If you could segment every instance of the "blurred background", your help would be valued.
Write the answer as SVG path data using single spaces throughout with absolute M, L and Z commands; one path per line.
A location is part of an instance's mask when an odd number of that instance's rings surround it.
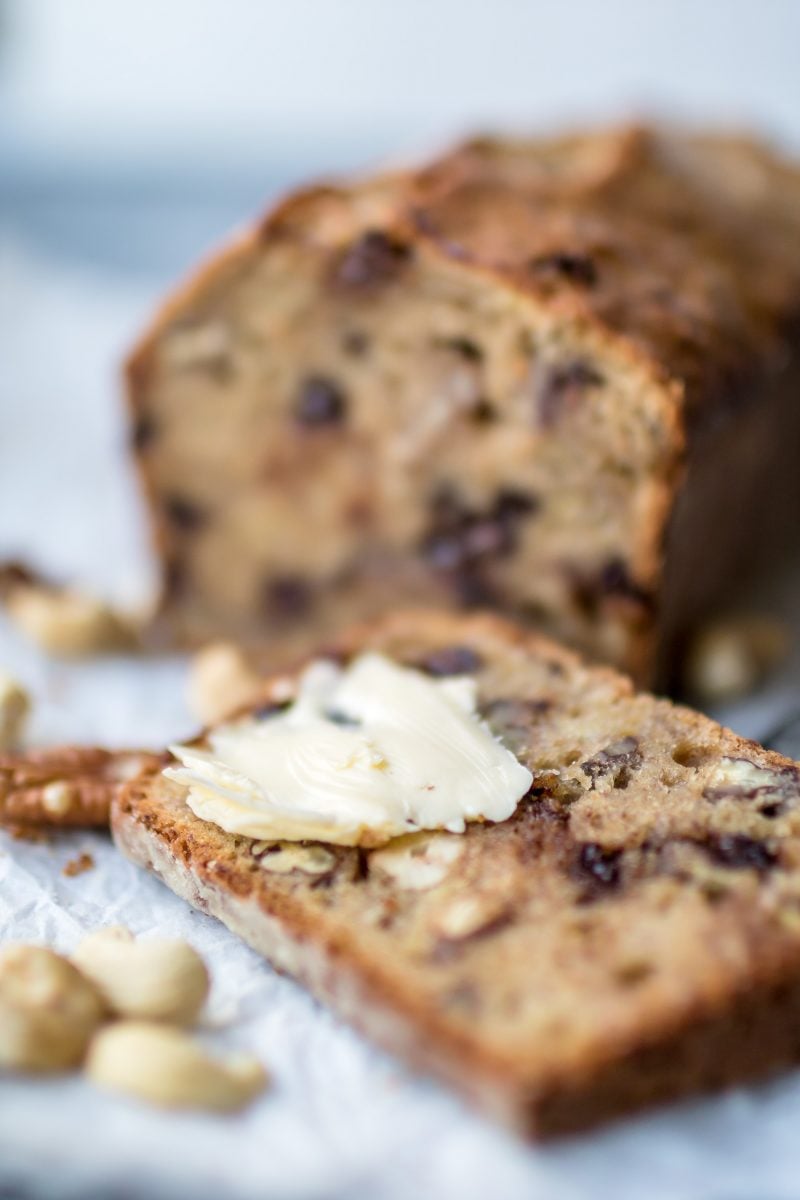
M 226 229 L 256 210 L 270 192 L 306 175 L 349 169 L 384 157 L 415 153 L 477 126 L 543 127 L 649 112 L 690 120 L 754 124 L 789 142 L 800 143 L 800 4 L 791 0 L 398 0 L 0 0 L 0 169 L 3 225 L 43 250 L 106 267 L 169 278 Z
M 19 552 L 58 573 L 122 594 L 147 586 L 147 554 L 131 503 L 131 484 L 123 456 L 117 363 L 162 291 L 231 230 L 258 212 L 277 191 L 304 178 L 422 153 L 467 130 L 490 127 L 547 128 L 647 113 L 695 123 L 715 121 L 756 126 L 789 146 L 800 147 L 800 2 L 792 0 L 337 0 L 0 0 L 0 451 L 0 556 Z

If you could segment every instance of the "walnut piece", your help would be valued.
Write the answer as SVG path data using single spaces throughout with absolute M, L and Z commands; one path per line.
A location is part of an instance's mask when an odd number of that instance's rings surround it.
M 462 941 L 490 931 L 503 922 L 507 912 L 507 904 L 499 897 L 478 893 L 455 897 L 437 910 L 432 919 L 433 928 L 438 935 L 450 941 Z
M 270 844 L 261 842 L 253 844 L 252 850 L 262 868 L 270 873 L 287 874 L 297 871 L 313 876 L 326 874 L 336 865 L 336 857 L 331 851 L 322 846 L 282 842 Z
M 111 802 L 121 785 L 144 771 L 157 769 L 162 763 L 162 756 L 142 751 L 112 751 L 89 747 L 57 747 L 51 749 L 30 751 L 24 754 L 0 754 L 0 823 L 21 828 L 53 827 L 86 828 L 104 828 L 108 827 Z

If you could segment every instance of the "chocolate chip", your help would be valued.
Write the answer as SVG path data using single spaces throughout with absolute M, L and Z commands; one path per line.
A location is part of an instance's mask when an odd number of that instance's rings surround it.
M 207 512 L 195 502 L 178 495 L 167 495 L 164 500 L 164 509 L 166 517 L 175 528 L 188 533 L 198 531 L 207 522 Z
M 616 557 L 607 561 L 601 571 L 599 579 L 601 589 L 605 594 L 623 597 L 632 601 L 644 608 L 651 609 L 653 605 L 653 595 L 645 589 L 632 578 L 628 567 L 623 559 Z
M 633 579 L 625 562 L 620 558 L 609 559 L 597 572 L 590 573 L 570 567 L 572 593 L 575 604 L 589 617 L 595 617 L 606 598 L 618 598 L 631 603 L 644 613 L 652 613 L 654 606 L 653 595 Z
M 169 558 L 165 563 L 163 577 L 163 588 L 165 599 L 174 600 L 185 592 L 188 584 L 188 575 L 186 567 L 183 561 L 177 558 Z
M 154 442 L 157 431 L 157 423 L 151 415 L 144 413 L 138 413 L 134 420 L 131 433 L 131 443 L 133 448 L 138 451 L 142 451 L 148 447 Z
M 301 576 L 286 576 L 268 579 L 266 586 L 266 601 L 268 612 L 278 618 L 300 617 L 306 614 L 311 606 L 313 596 L 309 582 Z
M 628 736 L 609 745 L 581 764 L 581 769 L 591 780 L 591 789 L 595 789 L 598 779 L 611 775 L 615 787 L 623 788 L 627 786 L 631 772 L 641 766 L 642 760 L 638 740 L 634 737 Z
M 470 412 L 470 417 L 478 424 L 490 424 L 496 421 L 498 417 L 497 411 L 493 404 L 484 398 L 480 398 Z
M 358 847 L 355 852 L 353 863 L 352 877 L 353 881 L 363 881 L 367 879 L 369 875 L 369 856 L 367 851 L 363 847 Z
M 372 230 L 364 233 L 347 247 L 337 258 L 332 268 L 332 280 L 338 286 L 355 290 L 364 290 L 391 282 L 403 268 L 410 256 L 410 249 L 405 243 L 378 230 Z
M 294 419 L 300 424 L 306 426 L 320 426 L 338 424 L 343 420 L 347 407 L 345 394 L 337 383 L 323 376 L 310 376 L 302 382 L 294 403 L 293 412 Z
M 513 548 L 514 538 L 511 523 L 493 512 L 485 517 L 476 516 L 465 525 L 461 540 L 461 546 L 466 562 L 482 558 L 504 556 Z
M 461 607 L 468 610 L 480 608 L 499 608 L 501 602 L 496 589 L 474 569 L 466 569 L 455 575 L 452 580 L 454 589 Z
M 479 346 L 471 340 L 465 337 L 454 337 L 446 340 L 444 344 L 447 348 L 452 350 L 469 362 L 478 363 L 482 361 L 484 357 L 483 352 Z
M 445 485 L 433 496 L 431 529 L 420 542 L 420 552 L 433 569 L 449 578 L 462 606 L 469 608 L 495 605 L 498 601 L 495 589 L 485 576 L 485 567 L 494 559 L 507 556 L 515 548 L 519 521 L 535 512 L 539 506 L 536 498 L 518 489 L 503 489 L 498 493 L 488 511 L 482 512 L 465 504 L 451 485 Z
M 539 367 L 534 369 L 534 374 L 538 424 L 543 428 L 552 428 L 560 419 L 565 412 L 575 407 L 588 388 L 603 386 L 604 377 L 590 364 L 582 360 L 576 360 L 571 362 L 550 366 L 543 369 Z
M 250 715 L 256 719 L 267 719 L 287 710 L 292 704 L 292 700 L 285 700 L 283 701 L 269 701 L 251 710 Z
M 591 889 L 583 895 L 582 899 L 587 900 L 595 898 L 598 893 L 615 890 L 620 884 L 622 851 L 605 848 L 596 843 L 582 843 L 578 852 L 573 873 L 578 879 L 587 878 L 591 885 Z
M 461 537 L 456 533 L 451 534 L 431 534 L 424 539 L 421 546 L 421 552 L 429 564 L 438 571 L 447 572 L 454 571 L 461 567 L 465 559 L 465 555 Z
M 419 663 L 419 667 L 430 675 L 441 677 L 476 673 L 483 664 L 480 655 L 470 647 L 462 645 L 454 645 L 441 648 L 428 655 Z
M 573 284 L 583 287 L 592 287 L 597 281 L 597 270 L 595 262 L 589 256 L 567 252 L 557 252 L 535 258 L 529 264 L 529 269 L 538 276 L 562 278 Z
M 505 488 L 498 491 L 493 511 L 495 515 L 501 519 L 510 519 L 535 513 L 541 507 L 538 497 L 518 489 L 510 488 Z
M 369 338 L 367 334 L 358 330 L 352 330 L 345 333 L 342 338 L 342 347 L 347 354 L 353 357 L 361 357 L 365 354 L 369 347 Z
M 719 865 L 733 869 L 754 869 L 762 873 L 774 866 L 778 855 L 763 843 L 741 834 L 720 834 L 706 843 L 706 848 L 711 858 Z
M 421 548 L 424 556 L 432 566 L 444 571 L 452 571 L 472 565 L 483 559 L 503 556 L 511 552 L 515 546 L 518 520 L 535 512 L 538 507 L 536 498 L 517 489 L 502 489 L 487 512 L 481 512 L 462 504 L 452 488 L 444 487 L 434 497 L 432 530 L 423 540 Z

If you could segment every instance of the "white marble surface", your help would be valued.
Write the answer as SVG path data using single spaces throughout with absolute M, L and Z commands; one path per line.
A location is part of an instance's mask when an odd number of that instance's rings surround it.
M 232 1118 L 162 1114 L 95 1091 L 78 1077 L 53 1080 L 0 1079 L 0 1195 L 87 1199 L 95 1195 L 127 1197 L 325 1197 L 400 1200 L 413 1196 L 482 1200 L 488 1193 L 509 1200 L 596 1200 L 613 1195 L 616 1200 L 791 1200 L 800 1190 L 800 1071 L 769 1085 L 663 1111 L 548 1148 L 527 1148 L 473 1115 L 437 1086 L 416 1079 L 362 1041 L 290 982 L 280 978 L 232 935 L 122 860 L 102 836 L 77 835 L 40 846 L 0 839 L 0 939 L 41 939 L 68 951 L 84 932 L 106 922 L 123 922 L 137 931 L 186 935 L 207 958 L 215 975 L 207 1040 L 259 1052 L 274 1074 L 274 1089 L 245 1114 Z M 39 262 L 24 248 L 0 247 L 0 558 L 12 551 L 122 599 L 144 595 L 148 582 L 146 553 L 131 479 L 121 463 L 122 439 L 113 363 L 150 301 L 150 289 Z M 182 696 L 185 664 L 179 659 L 150 662 L 120 659 L 68 665 L 45 660 L 0 620 L 0 661 L 29 685 L 38 701 L 32 735 L 37 743 L 71 740 L 158 745 L 192 727 Z M 761 735 L 798 698 L 789 667 L 761 697 L 727 715 L 743 731 Z M 92 852 L 96 868 L 72 879 L 61 868 L 82 849 Z M 792 591 L 782 601 L 794 610 Z

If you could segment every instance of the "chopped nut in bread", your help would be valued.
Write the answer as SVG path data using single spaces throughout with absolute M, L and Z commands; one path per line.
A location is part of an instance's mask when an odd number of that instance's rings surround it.
M 161 762 L 161 756 L 143 751 L 112 751 L 88 747 L 57 747 L 44 750 L 33 750 L 23 754 L 0 754 L 0 824 L 20 828 L 104 828 L 108 826 L 110 806 L 114 792 L 124 783 Z

